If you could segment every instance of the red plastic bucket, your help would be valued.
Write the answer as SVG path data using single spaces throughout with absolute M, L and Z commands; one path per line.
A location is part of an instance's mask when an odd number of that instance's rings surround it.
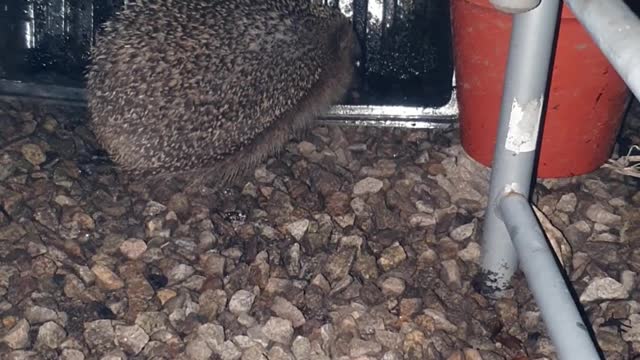
M 610 156 L 623 116 L 629 93 L 626 85 L 567 7 L 563 5 L 557 47 L 553 64 L 547 110 L 545 114 L 540 156 L 538 162 L 537 176 L 543 178 L 569 177 L 588 173 L 600 167 Z M 491 166 L 495 143 L 511 29 L 511 16 L 494 9 L 488 0 L 451 0 L 451 9 L 457 92 L 460 115 L 461 140 L 464 150 L 473 158 L 486 166 Z

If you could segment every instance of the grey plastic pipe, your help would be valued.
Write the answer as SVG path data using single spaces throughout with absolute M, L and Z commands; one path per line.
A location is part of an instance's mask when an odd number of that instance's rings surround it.
M 587 31 L 609 61 L 636 97 L 640 99 L 640 20 L 622 0 L 564 0 L 579 21 Z
M 482 258 L 482 292 L 489 296 L 500 297 L 508 287 L 511 279 L 518 266 L 517 254 L 504 223 L 497 216 L 498 199 L 506 192 L 512 191 L 518 192 L 528 198 L 532 179 L 539 130 L 552 53 L 555 42 L 555 29 L 560 5 L 559 0 L 543 0 L 539 6 L 528 12 L 514 15 L 498 130 L 492 168 L 488 208 L 486 213 L 482 238 L 483 253 Z
M 499 203 L 499 212 L 505 224 L 520 259 L 520 265 L 549 333 L 560 359 L 578 359 L 582 360 L 601 359 L 597 351 L 590 334 L 579 313 L 574 300 L 558 267 L 551 249 L 546 240 L 527 198 L 520 194 L 510 193 L 503 196 Z

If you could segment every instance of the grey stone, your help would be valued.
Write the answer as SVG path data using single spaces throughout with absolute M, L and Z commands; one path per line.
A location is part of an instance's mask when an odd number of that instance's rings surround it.
M 58 315 L 56 311 L 40 306 L 34 305 L 26 308 L 24 314 L 25 317 L 30 324 L 35 325 L 58 320 Z
M 616 226 L 621 224 L 621 216 L 613 213 L 609 211 L 602 205 L 598 203 L 590 205 L 586 212 L 586 217 L 592 221 L 605 225 L 610 226 Z
M 425 309 L 424 314 L 432 318 L 434 321 L 436 329 L 439 329 L 449 333 L 453 333 L 457 331 L 457 326 L 452 323 L 448 320 L 444 314 L 439 311 L 432 309 Z
M 179 283 L 185 280 L 195 273 L 195 269 L 192 266 L 184 264 L 179 264 L 174 267 L 168 272 L 167 277 L 169 281 L 169 284 L 174 284 Z
M 129 354 L 136 355 L 142 350 L 149 340 L 148 334 L 138 325 L 128 326 L 118 326 L 115 327 L 115 343 L 124 351 Z
M 105 266 L 101 264 L 95 264 L 91 269 L 95 275 L 97 284 L 102 288 L 106 290 L 117 290 L 124 287 L 124 281 L 116 274 L 112 270 Z
M 556 205 L 556 209 L 567 213 L 572 213 L 575 211 L 577 204 L 577 198 L 575 193 L 568 193 L 563 195 L 562 195 L 557 204 Z
M 41 348 L 57 349 L 63 342 L 67 335 L 65 330 L 59 325 L 53 321 L 49 321 L 40 326 L 37 337 L 36 342 L 36 347 Z
M 396 350 L 392 350 L 386 352 L 382 355 L 381 360 L 402 360 L 403 358 L 402 353 Z
M 216 351 L 221 360 L 236 360 L 241 358 L 242 354 L 235 344 L 229 340 L 223 343 Z
M 403 262 L 407 257 L 406 253 L 402 246 L 397 242 L 396 242 L 384 250 L 378 260 L 378 264 L 384 271 L 388 271 L 395 268 Z
M 457 241 L 463 241 L 470 237 L 474 234 L 476 227 L 476 222 L 472 222 L 457 227 L 457 228 L 453 229 L 450 234 L 451 238 Z
M 629 292 L 623 285 L 614 279 L 607 277 L 602 278 L 596 278 L 590 283 L 580 296 L 580 301 L 584 303 L 588 302 L 621 299 L 625 299 L 629 297 Z
M 115 332 L 111 320 L 96 320 L 96 321 L 85 323 L 84 339 L 88 346 L 95 351 L 102 352 L 107 350 L 113 347 L 115 339 Z
M 382 351 L 382 346 L 378 343 L 374 341 L 368 341 L 357 338 L 351 339 L 349 353 L 352 358 L 356 358 L 364 356 L 372 356 L 377 354 Z
M 229 302 L 229 310 L 237 316 L 243 313 L 248 313 L 253 305 L 255 299 L 255 295 L 253 293 L 246 290 L 238 290 L 231 298 Z
M 306 322 L 305 318 L 302 312 L 290 302 L 284 298 L 279 296 L 275 296 L 271 309 L 276 315 L 282 318 L 289 320 L 292 324 L 294 328 L 301 326 Z
M 309 227 L 310 222 L 306 219 L 302 219 L 288 224 L 286 226 L 287 231 L 298 241 L 299 241 L 303 238 Z
M 132 238 L 125 241 L 121 244 L 119 248 L 120 252 L 128 258 L 134 260 L 139 258 L 147 249 L 147 244 L 143 240 L 139 239 Z
M 248 349 L 257 345 L 261 347 L 262 347 L 259 343 L 253 340 L 248 336 L 244 335 L 238 335 L 234 337 L 233 337 L 232 341 L 241 349 Z
M 85 355 L 80 350 L 72 349 L 65 349 L 61 351 L 60 360 L 83 360 L 85 359 Z
M 25 348 L 29 345 L 30 341 L 29 333 L 30 329 L 30 326 L 27 320 L 21 319 L 16 323 L 2 339 L 2 342 L 6 343 L 10 348 L 16 350 Z
M 213 350 L 207 345 L 206 340 L 200 337 L 195 337 L 188 341 L 186 346 L 185 351 L 191 360 L 206 360 L 210 359 L 213 354 Z
M 475 242 L 470 242 L 465 249 L 460 250 L 458 253 L 458 257 L 467 263 L 474 263 L 479 264 L 481 255 L 481 249 L 479 244 Z
M 631 314 L 629 317 L 629 322 L 626 324 L 630 326 L 626 330 L 622 335 L 622 337 L 625 341 L 637 343 L 640 343 L 640 314 Z
M 411 215 L 409 219 L 409 225 L 412 227 L 420 227 L 424 228 L 436 225 L 437 221 L 435 216 L 432 214 L 418 212 Z
M 247 329 L 247 335 L 254 341 L 261 344 L 264 348 L 268 347 L 270 339 L 265 335 L 261 326 L 257 325 Z
M 406 285 L 404 280 L 396 277 L 387 277 L 382 283 L 380 287 L 383 294 L 387 296 L 396 297 L 400 296 L 405 290 Z
M 199 337 L 205 340 L 210 349 L 215 350 L 219 348 L 223 344 L 225 339 L 224 329 L 221 325 L 210 323 L 199 326 L 197 332 Z
M 143 211 L 143 216 L 152 216 L 150 217 L 156 216 L 162 213 L 167 210 L 166 206 L 158 202 L 154 201 L 149 201 Z
M 242 354 L 241 359 L 244 360 L 267 360 L 267 357 L 265 355 L 265 351 L 260 345 L 256 345 L 254 346 L 249 348 L 245 350 Z
M 292 344 L 292 351 L 296 360 L 309 360 L 311 356 L 311 344 L 309 340 L 305 337 L 301 336 L 297 336 L 294 340 Z
M 271 317 L 263 327 L 262 330 L 267 338 L 275 342 L 283 344 L 288 345 L 291 341 L 294 331 L 291 321 L 282 318 L 276 317 Z
M 1 359 L 4 360 L 40 360 L 41 358 L 38 353 L 39 352 L 33 351 L 21 350 L 17 350 L 11 352 L 7 354 L 1 354 L 5 356 Z
M 267 356 L 269 360 L 296 360 L 291 354 L 281 347 L 276 345 L 270 349 L 270 350 Z
M 376 193 L 380 191 L 383 187 L 383 183 L 381 180 L 371 177 L 367 177 L 357 182 L 353 187 L 353 194 L 357 196 L 367 194 Z
M 442 262 L 443 278 L 448 285 L 452 285 L 456 287 L 461 287 L 461 283 L 462 281 L 459 267 L 457 262 L 454 258 L 450 260 L 446 260 Z
M 347 275 L 350 270 L 353 263 L 354 257 L 356 250 L 350 247 L 348 248 L 343 248 L 332 254 L 327 261 L 324 267 L 324 273 L 329 281 L 333 283 L 342 279 Z
M 136 317 L 135 324 L 139 326 L 149 335 L 153 335 L 156 331 L 161 330 L 166 330 L 170 326 L 168 316 L 165 312 L 142 312 Z

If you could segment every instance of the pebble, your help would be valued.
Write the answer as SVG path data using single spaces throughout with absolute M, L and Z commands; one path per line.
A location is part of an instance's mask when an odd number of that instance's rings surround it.
M 309 340 L 305 337 L 301 336 L 297 336 L 294 340 L 291 347 L 294 356 L 296 360 L 309 360 L 311 357 L 311 344 Z
M 29 334 L 30 330 L 30 326 L 26 319 L 21 319 L 12 327 L 2 339 L 2 342 L 6 343 L 10 348 L 15 350 L 22 349 L 26 348 L 30 342 L 30 338 Z
M 132 355 L 136 355 L 141 352 L 144 347 L 149 341 L 149 337 L 141 327 L 137 325 L 129 326 L 121 326 L 119 325 L 115 327 L 115 343 L 125 352 Z
M 168 289 L 161 289 L 156 292 L 156 297 L 157 295 L 158 299 L 162 305 L 166 304 L 167 302 L 168 301 L 172 299 L 178 295 L 174 290 Z
M 577 196 L 573 193 L 569 193 L 562 195 L 556 205 L 556 209 L 567 213 L 572 213 L 576 210 L 577 204 Z
M 298 241 L 302 239 L 306 232 L 309 227 L 310 222 L 306 219 L 302 219 L 288 224 L 286 227 L 288 232 Z
M 428 227 L 433 226 L 437 223 L 436 219 L 432 214 L 424 213 L 415 213 L 410 216 L 409 221 L 410 226 L 415 227 Z
M 335 217 L 343 216 L 349 212 L 350 208 L 350 196 L 345 193 L 337 191 L 329 195 L 326 200 L 326 204 L 327 212 L 331 215 Z
M 167 277 L 169 281 L 169 284 L 176 284 L 181 282 L 187 279 L 195 273 L 195 269 L 191 266 L 186 264 L 179 264 L 174 267 L 167 273 Z
M 269 360 L 296 360 L 291 354 L 281 347 L 276 345 L 270 349 L 268 354 L 267 357 Z
M 442 262 L 443 278 L 448 285 L 452 285 L 457 287 L 461 287 L 461 283 L 462 281 L 461 276 L 460 269 L 456 260 L 452 259 L 453 260 L 446 260 Z
M 290 302 L 284 298 L 279 296 L 276 296 L 273 301 L 273 305 L 271 306 L 271 310 L 279 317 L 291 321 L 293 327 L 296 328 L 304 325 L 306 321 L 304 316 L 302 312 Z
M 265 348 L 269 346 L 269 338 L 265 335 L 263 331 L 263 327 L 259 325 L 255 325 L 247 329 L 247 330 L 246 334 L 254 341 L 260 344 Z
M 236 360 L 241 358 L 242 354 L 238 348 L 232 341 L 228 340 L 223 343 L 216 351 L 217 355 L 219 356 L 221 360 Z
M 147 249 L 147 244 L 143 240 L 137 239 L 128 239 L 121 244 L 119 248 L 122 254 L 131 260 L 135 260 L 139 258 Z
M 353 263 L 355 253 L 355 249 L 349 247 L 347 248 L 343 248 L 332 254 L 329 258 L 324 267 L 324 273 L 329 281 L 333 283 L 346 277 L 350 270 Z
M 84 354 L 80 350 L 72 349 L 65 349 L 61 351 L 60 360 L 84 360 L 85 358 Z
M 264 184 L 268 184 L 272 182 L 276 178 L 275 174 L 267 170 L 266 166 L 258 166 L 254 172 L 254 176 L 257 181 Z
M 635 289 L 635 286 L 637 277 L 637 273 L 634 272 L 629 270 L 624 270 L 621 275 L 621 277 L 620 281 L 624 288 L 629 292 L 630 292 Z
M 316 147 L 314 144 L 307 141 L 303 141 L 298 144 L 298 150 L 300 154 L 306 157 L 308 157 L 313 153 L 316 151 Z
M 356 183 L 353 187 L 353 193 L 355 196 L 359 196 L 367 194 L 374 194 L 379 192 L 383 187 L 383 183 L 381 180 L 371 177 L 366 177 Z
M 382 282 L 381 287 L 382 293 L 386 296 L 397 297 L 404 293 L 406 287 L 405 280 L 394 277 L 389 277 Z
M 627 325 L 629 326 L 622 335 L 624 341 L 637 343 L 640 342 L 640 314 L 630 314 Z
M 597 278 L 590 282 L 587 287 L 580 296 L 580 301 L 583 303 L 607 300 L 626 299 L 630 296 L 628 290 L 620 283 L 614 279 L 607 277 L 602 278 Z
M 58 320 L 58 316 L 57 312 L 51 309 L 36 305 L 28 306 L 25 310 L 24 315 L 26 319 L 30 324 L 34 325 L 41 324 L 46 322 Z
M 470 223 L 466 224 L 465 224 L 458 227 L 451 231 L 450 235 L 452 239 L 453 239 L 460 242 L 465 240 L 473 235 L 475 231 L 476 225 L 475 221 Z
M 69 207 L 73 206 L 77 206 L 78 204 L 76 200 L 68 196 L 60 194 L 61 195 L 57 195 L 54 199 L 55 203 L 61 206 L 69 206 Z
M 46 161 L 46 156 L 44 152 L 41 147 L 35 144 L 26 144 L 21 147 L 21 151 L 25 159 L 34 166 L 38 166 Z
M 262 328 L 262 330 L 266 337 L 272 341 L 283 344 L 288 345 L 291 341 L 294 331 L 291 321 L 282 318 L 276 317 L 271 317 Z
M 237 316 L 243 313 L 248 313 L 253 305 L 256 295 L 246 290 L 239 290 L 232 296 L 229 302 L 229 310 Z
M 598 203 L 590 205 L 586 212 L 586 215 L 589 220 L 605 225 L 610 226 L 616 226 L 621 224 L 621 216 L 615 214 L 609 211 L 602 205 Z
M 190 360 L 209 360 L 213 354 L 213 350 L 207 345 L 206 340 L 200 337 L 195 337 L 189 341 L 186 345 L 185 351 Z
M 149 217 L 153 217 L 161 214 L 167 210 L 166 206 L 158 202 L 154 201 L 149 201 L 143 211 L 143 216 Z
M 433 319 L 435 323 L 436 329 L 442 330 L 446 332 L 454 333 L 458 330 L 457 326 L 450 322 L 442 312 L 432 309 L 425 309 L 423 313 Z
M 27 233 L 23 226 L 15 223 L 10 224 L 0 228 L 0 241 L 4 241 L 7 242 L 12 243 L 19 240 L 23 238 Z
M 267 360 L 267 357 L 265 355 L 265 351 L 261 346 L 257 345 L 249 348 L 244 351 L 241 358 L 243 360 Z
M 106 290 L 117 290 L 124 287 L 124 281 L 116 274 L 112 270 L 105 266 L 100 264 L 95 264 L 90 270 L 96 275 L 96 281 L 99 286 Z
M 470 242 L 467 247 L 463 249 L 458 252 L 458 257 L 464 261 L 470 263 L 474 263 L 479 264 L 481 256 L 481 249 L 479 244 L 475 242 Z
M 36 341 L 36 348 L 42 348 L 57 349 L 62 343 L 66 337 L 66 330 L 56 323 L 52 321 L 42 324 L 38 330 Z
M 213 350 L 217 349 L 223 345 L 225 338 L 224 329 L 221 325 L 217 324 L 209 323 L 198 326 L 197 333 L 200 338 L 204 339 L 208 347 Z
M 115 339 L 115 331 L 110 320 L 96 320 L 91 322 L 85 323 L 84 338 L 85 342 L 92 348 L 98 351 L 103 351 L 111 348 Z
M 356 358 L 366 356 L 372 356 L 377 354 L 382 351 L 382 346 L 376 342 L 372 341 L 367 341 L 357 338 L 353 338 L 350 343 L 350 349 L 349 353 L 352 358 Z
M 204 255 L 204 261 L 203 259 L 204 267 L 203 271 L 208 275 L 213 276 L 223 277 L 226 263 L 226 258 L 216 253 L 212 253 Z
M 401 263 L 406 260 L 407 256 L 405 251 L 401 245 L 397 242 L 392 245 L 384 250 L 378 260 L 378 264 L 385 272 L 395 268 Z

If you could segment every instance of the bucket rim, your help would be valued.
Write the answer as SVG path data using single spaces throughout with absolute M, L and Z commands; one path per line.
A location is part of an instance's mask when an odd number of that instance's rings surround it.
M 490 2 L 490 0 L 453 0 L 453 1 L 470 3 L 477 6 L 491 10 L 501 13 L 503 13 L 496 9 Z M 575 20 L 576 18 L 569 8 L 563 3 L 562 7 L 561 18 L 564 19 L 568 19 Z

